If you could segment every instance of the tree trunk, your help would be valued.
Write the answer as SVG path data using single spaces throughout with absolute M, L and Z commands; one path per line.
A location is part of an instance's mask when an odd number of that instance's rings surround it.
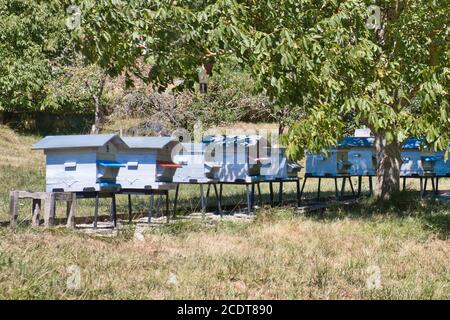
M 384 136 L 382 135 L 376 135 L 375 141 L 376 149 L 377 164 L 375 196 L 382 200 L 389 199 L 393 193 L 400 191 L 400 169 L 402 161 L 401 156 L 401 145 L 395 140 L 388 144 Z
M 94 123 L 91 129 L 91 134 L 95 134 L 99 133 L 100 123 L 100 117 L 101 99 L 104 87 L 105 79 L 103 75 L 98 81 L 97 91 L 93 94 L 94 106 L 95 106 L 94 117 Z

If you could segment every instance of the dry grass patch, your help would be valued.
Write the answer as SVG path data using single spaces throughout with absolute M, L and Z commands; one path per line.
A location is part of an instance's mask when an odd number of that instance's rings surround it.
M 252 223 L 221 222 L 179 221 L 180 226 L 144 230 L 144 241 L 134 240 L 134 227 L 126 228 L 114 238 L 103 238 L 57 229 L 47 231 L 27 229 L 20 229 L 14 232 L 4 229 L 0 231 L 0 298 L 135 298 L 139 299 L 220 298 L 314 299 L 403 298 L 450 298 L 449 276 L 450 250 L 448 239 L 440 239 L 432 232 L 421 226 L 419 219 L 403 221 L 402 217 L 379 217 L 356 219 L 317 220 L 307 216 L 294 216 L 291 211 L 277 211 L 260 213 L 273 218 L 259 218 Z M 71 265 L 80 266 L 82 283 L 78 290 L 67 289 L 66 282 L 69 276 L 66 268 Z M 373 271 L 373 267 L 380 269 L 381 287 L 369 290 L 367 282 Z M 395 227 L 399 232 L 386 237 L 385 232 L 388 225 Z M 175 275 L 176 281 L 167 281 Z

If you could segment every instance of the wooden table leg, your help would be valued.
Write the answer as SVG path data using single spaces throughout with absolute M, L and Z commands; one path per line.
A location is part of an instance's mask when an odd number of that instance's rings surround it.
M 148 219 L 147 223 L 150 224 L 151 224 L 152 215 L 154 206 L 154 196 L 153 191 L 150 195 L 150 201 L 148 215 Z
M 133 222 L 132 221 L 133 216 L 132 215 L 132 203 L 131 194 L 128 194 L 128 209 L 129 219 L 129 223 Z
M 45 200 L 45 204 L 44 221 L 44 225 L 47 227 L 53 225 L 54 225 L 55 213 L 55 197 L 53 193 L 48 193 Z
M 173 215 L 174 219 L 176 217 L 177 205 L 179 193 L 179 186 L 180 186 L 178 183 L 176 187 L 175 194 L 173 208 Z
M 32 199 L 32 226 L 39 226 L 40 216 L 41 204 L 41 200 L 39 199 Z
M 223 216 L 221 200 L 221 197 L 219 196 L 219 192 L 218 192 L 216 184 L 213 184 L 214 191 L 215 193 L 216 201 L 219 213 L 221 217 Z
M 17 192 L 11 191 L 10 194 L 10 226 L 13 227 L 17 226 L 18 214 L 18 196 Z
M 69 228 L 74 228 L 75 226 L 75 219 L 76 201 L 76 195 L 74 194 L 72 194 L 72 199 L 69 201 L 67 201 L 67 222 L 66 226 Z
M 273 183 L 271 182 L 269 182 L 269 191 L 270 203 L 271 207 L 274 207 L 274 198 L 273 187 Z
M 99 195 L 97 191 L 96 193 L 95 200 L 94 217 L 93 228 L 96 229 L 97 229 L 98 222 L 99 204 Z
M 165 200 L 166 198 L 165 204 L 166 218 L 166 222 L 169 223 L 170 221 L 170 207 L 169 190 L 166 190 L 165 193 Z

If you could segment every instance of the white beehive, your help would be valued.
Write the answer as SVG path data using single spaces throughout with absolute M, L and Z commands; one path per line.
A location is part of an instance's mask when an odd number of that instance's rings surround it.
M 343 141 L 339 146 L 341 148 L 346 149 L 348 153 L 347 160 L 350 163 L 349 174 L 353 176 L 374 176 L 376 173 L 376 155 L 374 147 L 375 138 L 371 137 L 346 137 Z
M 172 155 L 176 153 L 181 146 L 179 142 L 175 139 L 170 137 L 123 137 L 124 142 L 128 145 L 129 149 L 120 150 L 117 155 L 117 160 L 125 166 L 120 169 L 117 180 L 123 189 L 161 189 L 166 190 L 175 188 L 177 186 L 172 183 L 175 171 L 179 166 L 172 159 Z
M 346 137 L 339 143 L 337 148 L 330 148 L 328 151 L 328 155 L 322 154 L 315 154 L 307 153 L 306 162 L 306 174 L 309 176 L 326 177 L 345 176 L 370 176 L 375 175 L 376 167 L 376 162 L 374 146 L 374 138 L 370 137 Z
M 422 166 L 422 157 L 427 151 L 421 151 L 421 146 L 422 142 L 420 139 L 410 138 L 405 141 L 402 146 L 402 150 L 401 154 L 402 158 L 402 163 L 400 173 L 401 177 L 420 176 L 424 173 Z
M 256 135 L 238 135 L 234 136 L 211 136 L 204 139 L 212 146 L 215 162 L 220 164 L 219 177 L 219 182 L 254 182 L 262 179 L 261 172 L 262 162 L 267 160 L 267 150 L 269 146 L 268 142 L 264 137 Z
M 263 179 L 268 181 L 275 180 L 285 180 L 295 178 L 297 178 L 302 166 L 294 162 L 288 160 L 285 153 L 285 148 L 279 147 L 268 148 L 268 161 L 263 161 L 263 164 L 261 168 L 261 176 L 263 176 Z
M 218 177 L 218 173 L 220 166 L 214 162 L 212 150 L 207 144 L 201 143 L 182 143 L 183 149 L 174 156 L 174 162 L 181 166 L 175 171 L 174 178 L 174 182 L 183 183 L 205 183 L 217 181 Z
M 118 172 L 122 164 L 116 161 L 116 155 L 118 151 L 128 149 L 128 147 L 125 143 L 119 136 L 112 134 L 104 134 L 102 135 L 80 135 L 50 136 L 46 137 L 34 145 L 31 149 L 38 150 L 44 150 L 46 157 L 46 192 L 58 191 L 73 192 L 115 190 L 121 188 L 116 179 Z

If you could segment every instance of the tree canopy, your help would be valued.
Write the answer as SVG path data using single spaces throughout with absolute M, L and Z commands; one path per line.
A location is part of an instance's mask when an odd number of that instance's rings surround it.
M 64 60 L 71 55 L 69 43 L 69 36 L 61 15 L 54 14 L 64 6 L 62 1 L 38 1 L 0 0 L 0 92 L 0 110 L 39 110 L 42 106 L 40 102 L 45 98 L 45 85 L 47 80 L 51 78 L 53 70 L 51 61 Z
M 290 126 L 284 139 L 292 158 L 302 158 L 305 150 L 318 151 L 335 144 L 344 135 L 361 126 L 368 126 L 377 137 L 378 181 L 396 181 L 390 191 L 397 190 L 401 142 L 409 136 L 423 137 L 435 149 L 448 149 L 450 114 L 448 91 L 450 82 L 449 9 L 447 0 L 181 0 L 129 0 L 83 0 L 78 2 L 79 24 L 70 31 L 70 38 L 78 52 L 82 53 L 86 63 L 96 66 L 111 76 L 132 73 L 162 89 L 176 82 L 179 88 L 192 88 L 197 80 L 198 66 L 207 66 L 208 70 L 232 57 L 244 69 L 251 74 L 255 90 L 266 94 L 275 108 L 276 119 Z M 33 100 L 28 98 L 41 90 L 43 85 L 34 75 L 52 73 L 49 61 L 66 54 L 73 47 L 66 44 L 67 34 L 60 8 L 72 4 L 67 1 L 15 1 L 0 1 L 0 15 L 7 18 L 0 20 L 0 57 L 7 62 L 0 66 L 0 86 L 5 93 L 0 100 L 0 108 L 33 105 Z M 144 75 L 136 66 L 140 60 L 152 66 Z M 14 39 L 11 46 L 5 45 L 5 38 Z M 367 25 L 377 12 L 376 24 Z M 20 14 L 34 11 L 36 16 Z M 59 16 L 53 14 L 59 5 Z

